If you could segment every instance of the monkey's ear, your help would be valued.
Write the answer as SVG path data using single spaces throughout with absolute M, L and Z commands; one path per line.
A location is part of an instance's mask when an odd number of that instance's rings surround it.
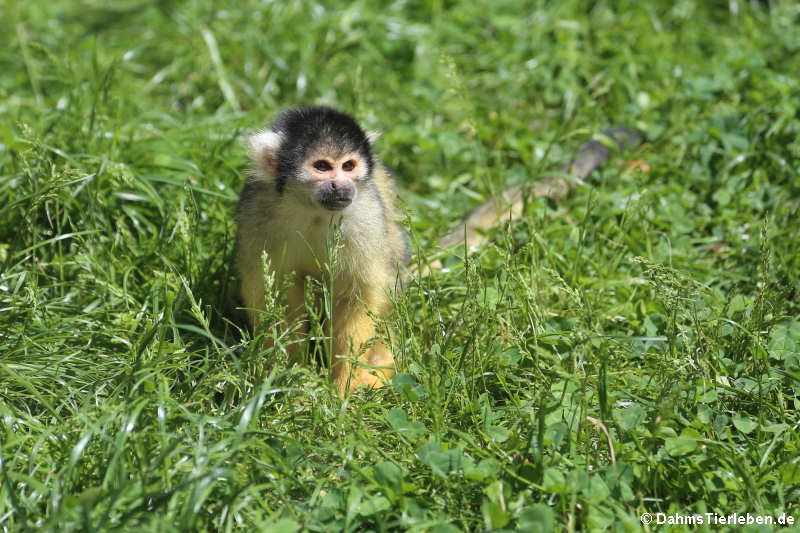
M 262 177 L 268 176 L 273 177 L 276 175 L 277 154 L 283 139 L 281 134 L 271 130 L 264 130 L 248 138 L 248 142 L 249 154 L 253 164 L 253 168 L 257 176 Z
M 378 130 L 371 130 L 366 132 L 366 136 L 370 144 L 372 144 L 377 141 L 379 137 L 380 137 L 382 132 Z

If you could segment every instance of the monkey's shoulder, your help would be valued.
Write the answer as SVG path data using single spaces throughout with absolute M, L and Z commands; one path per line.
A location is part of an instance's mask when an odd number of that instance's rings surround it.
M 236 208 L 237 216 L 240 216 L 259 204 L 270 203 L 275 202 L 275 184 L 269 182 L 251 177 L 246 181 L 241 193 Z
M 377 162 L 373 171 L 373 181 L 380 192 L 382 197 L 393 202 L 396 200 L 397 192 L 394 178 L 388 168 L 380 162 Z
M 389 222 L 388 229 L 392 243 L 396 248 L 402 248 L 402 256 L 406 258 L 409 254 L 407 250 L 408 248 L 407 237 L 399 222 L 401 218 L 401 213 L 397 206 L 398 194 L 396 183 L 391 171 L 384 165 L 378 161 L 375 171 L 373 172 L 375 185 L 385 210 L 385 215 Z

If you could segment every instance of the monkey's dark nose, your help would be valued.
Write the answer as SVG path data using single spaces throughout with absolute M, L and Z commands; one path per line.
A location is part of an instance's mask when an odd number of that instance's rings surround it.
M 323 207 L 330 210 L 342 210 L 351 204 L 354 198 L 355 188 L 351 182 L 342 180 L 331 180 L 321 186 L 318 198 Z

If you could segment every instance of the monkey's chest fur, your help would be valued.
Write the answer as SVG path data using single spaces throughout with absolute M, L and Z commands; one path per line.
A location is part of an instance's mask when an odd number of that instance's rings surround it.
M 311 209 L 307 210 L 287 209 L 277 206 L 275 213 L 251 227 L 252 231 L 242 230 L 242 240 L 251 242 L 244 245 L 248 250 L 266 251 L 274 270 L 284 276 L 294 272 L 299 279 L 308 276 L 322 280 L 330 268 L 334 276 L 333 280 L 359 286 L 369 284 L 376 276 L 376 270 L 388 270 L 391 264 L 379 255 L 382 238 L 384 221 L 354 209 L 334 213 Z
M 333 274 L 333 297 L 338 302 L 351 302 L 353 306 L 361 299 L 373 299 L 369 295 L 386 294 L 394 288 L 399 267 L 405 260 L 405 240 L 399 225 L 390 217 L 373 187 L 365 187 L 352 205 L 341 211 L 330 211 L 320 207 L 299 202 L 287 195 L 281 195 L 262 183 L 254 182 L 247 185 L 250 190 L 243 194 L 238 210 L 239 233 L 237 247 L 237 269 L 241 278 L 243 302 L 248 309 L 264 309 L 264 295 L 262 254 L 266 251 L 271 267 L 281 284 L 285 280 L 291 281 L 296 290 L 301 290 L 303 280 L 308 276 L 326 283 L 331 282 L 329 271 Z

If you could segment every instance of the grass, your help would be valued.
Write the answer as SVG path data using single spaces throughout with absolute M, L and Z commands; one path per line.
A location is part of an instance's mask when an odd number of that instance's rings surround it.
M 0 8 L 5 29 L 0 57 L 0 528 L 4 531 L 282 531 L 665 530 L 639 517 L 744 513 L 800 520 L 800 303 L 800 233 L 800 12 L 794 1 L 493 2 L 490 9 L 463 1 L 340 2 L 12 2 Z M 412 278 L 386 325 L 393 331 L 399 373 L 390 386 L 339 400 L 316 369 L 292 366 L 246 340 L 231 262 L 235 233 L 232 211 L 245 174 L 242 135 L 263 126 L 283 107 L 322 102 L 351 111 L 368 127 L 384 130 L 377 152 L 396 172 L 417 262 L 424 263 L 437 241 L 465 212 L 509 182 L 545 176 L 594 133 L 616 123 L 640 128 L 649 140 L 635 154 L 619 154 L 565 202 L 531 199 L 521 220 L 494 230 L 491 244 L 467 258 L 452 256 L 443 270 Z M 757 531 L 779 526 L 677 525 L 673 530 Z

